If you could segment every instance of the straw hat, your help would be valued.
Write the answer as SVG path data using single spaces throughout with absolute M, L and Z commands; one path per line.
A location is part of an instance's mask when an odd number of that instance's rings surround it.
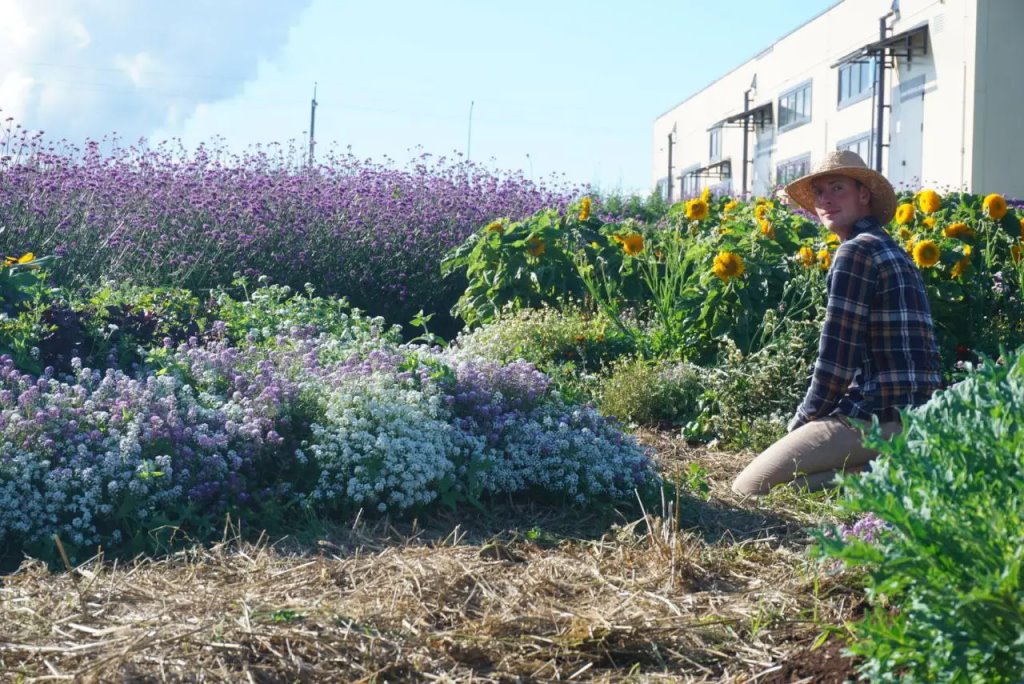
M 870 206 L 871 214 L 883 224 L 889 223 L 894 216 L 897 202 L 894 189 L 887 179 L 879 173 L 869 168 L 858 154 L 849 150 L 830 152 L 813 172 L 790 183 L 784 189 L 793 201 L 812 214 L 816 213 L 812 183 L 814 179 L 827 175 L 841 175 L 857 180 L 869 189 L 871 197 Z

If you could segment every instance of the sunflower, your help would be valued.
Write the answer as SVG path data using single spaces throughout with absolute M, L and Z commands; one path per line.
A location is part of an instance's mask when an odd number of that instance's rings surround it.
M 711 192 L 712 192 L 710 187 L 705 187 L 700 196 L 700 199 L 706 203 L 706 204 L 710 202 L 711 196 Z
M 1007 204 L 1005 199 L 997 193 L 993 193 L 986 196 L 983 201 L 983 209 L 985 214 L 992 220 L 997 221 L 1003 218 L 1007 212 Z
M 1012 259 L 1015 264 L 1020 264 L 1022 257 L 1022 249 L 1020 244 L 1015 244 L 1011 246 L 1010 251 Z
M 685 212 L 686 218 L 691 220 L 700 221 L 707 217 L 709 212 L 709 207 L 708 202 L 700 198 L 695 198 L 686 202 L 685 207 Z
M 830 247 L 834 248 L 838 246 L 840 242 L 839 236 L 835 233 L 829 232 L 826 236 L 824 240 L 825 244 Z
M 580 222 L 585 222 L 589 219 L 591 210 L 591 206 L 592 200 L 588 197 L 584 197 L 581 201 L 581 207 L 578 218 Z
M 935 227 L 936 223 L 936 219 L 932 216 L 928 216 L 922 220 L 924 225 L 930 229 Z
M 950 276 L 953 279 L 957 279 L 963 276 L 970 264 L 970 259 L 965 257 L 960 259 L 951 269 Z
M 826 271 L 830 268 L 832 256 L 828 249 L 821 249 L 817 254 L 818 263 L 821 270 Z
M 926 214 L 931 214 L 937 211 L 941 208 L 941 197 L 937 192 L 931 189 L 924 189 L 917 195 L 918 204 L 922 212 Z
M 814 250 L 808 246 L 802 246 L 797 253 L 797 259 L 804 267 L 809 268 L 814 265 L 816 258 Z
M 762 235 L 763 236 L 769 239 L 774 239 L 776 235 L 774 227 L 769 221 L 765 220 L 761 220 L 759 223 L 759 228 Z
M 621 239 L 620 243 L 625 253 L 631 256 L 635 256 L 639 254 L 643 251 L 645 244 L 643 236 L 638 233 L 630 233 Z
M 767 215 L 771 208 L 769 204 L 760 203 L 755 207 L 755 211 L 754 213 L 756 220 L 760 222 L 766 220 Z
M 4 265 L 7 266 L 21 264 L 25 264 L 35 260 L 35 256 L 33 252 L 28 252 L 19 257 L 7 256 L 4 260 Z
M 905 226 L 901 226 L 899 229 L 897 234 L 900 239 L 905 242 L 911 239 L 913 235 L 913 233 L 910 229 Z
M 491 233 L 491 232 L 499 234 L 499 235 L 503 233 L 505 229 L 505 223 L 504 219 L 500 219 L 494 221 L 486 226 L 485 232 Z
M 974 230 L 962 222 L 957 222 L 945 227 L 943 230 L 943 236 L 949 238 L 953 238 L 961 240 L 965 240 L 974 238 L 975 234 Z
M 896 223 L 899 225 L 907 225 L 913 221 L 915 211 L 912 203 L 903 203 L 898 206 L 896 210 L 895 217 Z
M 1024 240 L 1024 218 L 1020 218 L 1020 239 Z
M 735 209 L 740 203 L 736 200 L 731 200 L 725 204 L 723 208 L 723 212 L 726 216 Z M 1024 230 L 1024 226 L 1022 226 L 1022 230 Z
M 964 275 L 964 274 L 971 263 L 971 258 L 973 251 L 971 245 L 965 245 L 963 248 L 963 256 L 953 267 L 950 274 L 951 278 L 956 279 Z
M 933 266 L 938 263 L 941 253 L 939 246 L 935 241 L 927 239 L 916 243 L 913 248 L 913 259 L 920 268 L 928 268 Z
M 724 282 L 728 282 L 730 278 L 741 277 L 745 270 L 745 265 L 741 256 L 732 252 L 726 251 L 721 251 L 714 259 L 712 272 Z
M 527 251 L 531 256 L 540 257 L 545 252 L 546 246 L 543 240 L 533 235 L 527 242 Z

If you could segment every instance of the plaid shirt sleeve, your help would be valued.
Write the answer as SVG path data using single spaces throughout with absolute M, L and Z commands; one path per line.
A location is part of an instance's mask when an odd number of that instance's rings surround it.
M 830 414 L 847 391 L 861 363 L 867 340 L 870 306 L 875 293 L 877 278 L 876 267 L 869 251 L 855 242 L 844 242 L 837 250 L 827 280 L 828 298 L 825 317 L 811 383 L 803 401 L 789 425 L 791 431 L 810 421 Z

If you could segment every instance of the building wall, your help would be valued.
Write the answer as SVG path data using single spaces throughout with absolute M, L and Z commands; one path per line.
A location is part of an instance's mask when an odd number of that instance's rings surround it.
M 899 31 L 928 22 L 928 54 L 922 57 L 898 58 L 887 97 L 892 107 L 883 137 L 890 145 L 883 170 L 897 188 L 914 189 L 927 186 L 942 190 L 971 189 L 970 180 L 974 95 L 977 0 L 931 0 L 927 2 L 903 2 L 900 20 L 894 26 Z
M 1013 197 L 1024 197 L 1024 173 L 1020 170 L 1024 157 L 1024 112 L 1022 108 L 1024 45 L 1020 35 L 1024 29 L 1024 0 L 979 0 L 977 12 L 976 75 L 971 89 L 974 99 L 974 123 L 971 140 L 973 152 L 970 165 L 970 187 L 978 193 L 1000 192 Z
M 975 158 L 988 158 L 984 172 L 1007 184 L 1005 169 L 1022 154 L 1019 146 L 1006 145 L 1008 139 L 1024 140 L 1010 103 L 1022 98 L 1021 88 L 1002 86 L 1000 100 L 978 87 L 998 87 L 991 73 L 1001 74 L 1003 85 L 1016 82 L 1012 73 L 1024 60 L 1024 43 L 1011 38 L 1024 27 L 1024 0 L 901 0 L 899 16 L 887 19 L 892 35 L 928 23 L 928 54 L 896 58 L 895 68 L 887 72 L 883 141 L 883 170 L 898 187 L 972 188 L 982 179 L 975 170 Z M 674 197 L 678 200 L 680 172 L 708 164 L 708 127 L 743 110 L 743 96 L 756 74 L 758 87 L 751 100 L 754 106 L 771 101 L 775 122 L 770 129 L 751 134 L 749 153 L 753 161 L 747 190 L 762 195 L 773 189 L 778 163 L 809 156 L 811 167 L 840 144 L 873 131 L 876 112 L 873 88 L 861 99 L 839 106 L 839 70 L 832 67 L 839 59 L 879 39 L 879 19 L 890 11 L 891 0 L 842 0 L 655 120 L 652 179 L 664 181 L 667 174 L 667 134 L 676 129 L 673 159 Z M 778 129 L 779 96 L 805 82 L 812 83 L 811 121 L 785 130 Z M 740 193 L 743 154 L 741 128 L 723 129 L 722 157 L 732 159 L 732 177 L 724 190 Z M 980 132 L 975 119 L 990 128 L 987 134 Z M 988 61 L 988 71 L 981 71 L 980 60 Z M 873 165 L 873 143 L 866 161 Z

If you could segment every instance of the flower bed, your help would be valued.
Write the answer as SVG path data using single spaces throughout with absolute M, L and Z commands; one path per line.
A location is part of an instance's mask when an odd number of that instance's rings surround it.
M 457 278 L 439 284 L 438 265 L 442 256 L 480 226 L 499 216 L 522 217 L 547 206 L 564 206 L 579 189 L 534 183 L 517 174 L 501 175 L 469 162 L 424 156 L 405 169 L 359 159 L 350 154 L 324 154 L 315 166 L 305 166 L 296 150 L 273 146 L 235 156 L 213 146 L 190 153 L 169 144 L 114 147 L 108 154 L 94 141 L 81 150 L 60 148 L 42 138 L 10 130 L 0 132 L 0 148 L 10 152 L 0 163 L 0 250 L 45 252 L 61 257 L 50 267 L 58 283 L 87 286 L 105 278 L 199 290 L 228 284 L 236 273 L 268 275 L 274 282 L 298 288 L 309 281 L 323 294 L 346 295 L 355 305 L 403 324 L 419 309 L 447 313 L 465 284 Z
M 591 505 L 620 500 L 657 479 L 647 453 L 592 408 L 568 404 L 551 388 L 549 380 L 527 363 L 503 365 L 452 356 L 436 348 L 398 344 L 381 319 L 370 320 L 357 314 L 333 318 L 330 333 L 292 323 L 326 307 L 310 297 L 261 297 L 258 290 L 252 301 L 225 307 L 232 321 L 262 320 L 266 325 L 233 342 L 231 325 L 214 321 L 206 335 L 176 345 L 170 340 L 150 351 L 140 373 L 83 368 L 76 360 L 73 373 L 58 377 L 51 368 L 40 376 L 20 372 L 10 357 L 3 357 L 0 378 L 0 547 L 49 555 L 55 533 L 73 553 L 97 546 L 146 550 L 154 529 L 172 525 L 200 538 L 211 535 L 226 512 L 258 516 L 264 525 L 301 515 L 346 516 L 362 509 L 399 514 L 438 503 L 450 505 L 513 494 Z M 270 319 L 262 309 L 268 299 L 278 310 Z M 257 309 L 247 316 L 232 307 Z

